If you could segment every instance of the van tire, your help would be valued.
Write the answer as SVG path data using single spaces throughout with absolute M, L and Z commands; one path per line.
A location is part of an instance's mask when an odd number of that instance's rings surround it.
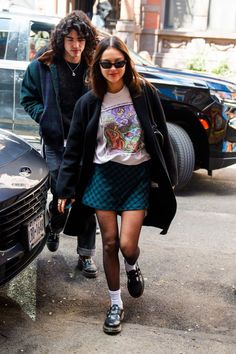
M 167 123 L 168 130 L 171 142 L 172 143 L 176 158 L 178 175 L 178 183 L 176 187 L 176 191 L 181 189 L 188 184 L 191 179 L 194 170 L 195 164 L 195 154 L 193 145 L 191 140 L 189 136 L 185 130 L 181 127 L 175 124 L 171 123 Z

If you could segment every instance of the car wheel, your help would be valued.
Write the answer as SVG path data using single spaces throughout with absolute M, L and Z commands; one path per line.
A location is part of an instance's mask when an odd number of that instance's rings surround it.
M 179 190 L 185 186 L 190 180 L 192 176 L 194 170 L 195 162 L 195 157 L 194 148 L 191 140 L 189 136 L 185 130 L 181 127 L 175 124 L 171 123 L 167 123 L 168 130 L 170 137 L 171 142 L 173 146 L 176 157 L 178 173 L 178 185 L 176 186 L 176 190 Z

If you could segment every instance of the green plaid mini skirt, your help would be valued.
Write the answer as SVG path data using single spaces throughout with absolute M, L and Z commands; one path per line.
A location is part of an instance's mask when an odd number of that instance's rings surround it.
M 82 199 L 83 204 L 99 210 L 112 210 L 116 211 L 135 210 L 144 210 L 148 208 L 148 204 L 150 185 L 150 173 L 149 162 L 147 161 L 138 165 L 126 165 L 110 161 L 103 164 L 95 164 L 94 173 L 87 186 Z

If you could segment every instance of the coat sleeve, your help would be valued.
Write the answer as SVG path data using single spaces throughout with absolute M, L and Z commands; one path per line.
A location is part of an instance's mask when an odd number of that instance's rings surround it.
M 78 100 L 75 106 L 71 123 L 69 132 L 65 151 L 59 173 L 57 181 L 57 194 L 59 198 L 64 199 L 75 198 L 76 192 L 76 187 L 78 182 L 83 153 L 84 146 L 85 132 L 87 124 L 88 118 L 87 110 L 86 106 L 86 102 L 83 97 Z
M 32 119 L 39 123 L 41 115 L 42 115 L 44 107 L 42 98 L 41 87 L 39 68 L 40 63 L 36 60 L 30 63 L 25 73 L 22 84 L 20 96 L 20 102 L 21 104 Z
M 160 100 L 159 95 L 155 88 L 154 89 L 148 88 L 148 93 L 150 98 L 152 113 L 153 111 L 153 116 L 156 124 L 163 137 L 162 145 L 161 146 L 163 155 L 167 169 L 171 182 L 172 186 L 176 186 L 178 182 L 177 164 L 172 144 L 171 143 L 166 123 L 166 120 L 163 108 Z

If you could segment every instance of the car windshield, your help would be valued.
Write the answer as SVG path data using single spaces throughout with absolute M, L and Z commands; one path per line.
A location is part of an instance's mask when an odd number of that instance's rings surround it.
M 134 49 L 129 48 L 129 51 L 133 61 L 134 61 L 135 64 L 137 64 L 145 66 L 156 66 L 157 68 L 157 65 L 155 65 L 149 60 L 145 58 L 133 50 Z

